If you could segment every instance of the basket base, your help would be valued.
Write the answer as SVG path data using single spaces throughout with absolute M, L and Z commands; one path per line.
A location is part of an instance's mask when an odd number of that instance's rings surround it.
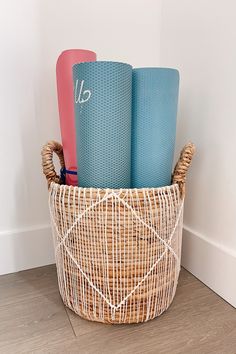
M 175 294 L 174 295 L 172 299 L 169 303 L 167 307 L 161 311 L 156 315 L 142 320 L 142 319 L 141 315 L 139 319 L 132 319 L 132 318 L 127 321 L 121 321 L 96 317 L 88 316 L 88 313 L 83 313 L 83 311 L 78 311 L 70 306 L 62 299 L 64 306 L 66 307 L 81 318 L 88 321 L 112 325 L 123 325 L 144 323 L 155 319 L 156 318 L 160 317 L 162 314 L 168 310 L 174 300 Z

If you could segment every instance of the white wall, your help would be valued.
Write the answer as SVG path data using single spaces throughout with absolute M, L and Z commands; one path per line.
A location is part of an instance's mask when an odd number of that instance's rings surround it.
M 163 0 L 161 35 L 161 65 L 177 67 L 180 71 L 181 81 L 177 150 L 189 139 L 197 144 L 197 153 L 189 176 L 185 212 L 185 228 L 183 248 L 183 265 L 232 304 L 236 306 L 236 190 L 235 186 L 236 166 L 235 158 L 236 150 L 235 134 L 236 130 L 236 91 L 235 87 L 236 79 L 236 24 L 235 20 L 236 4 L 234 0 L 200 0 L 196 1 L 182 0 Z
M 170 66 L 179 68 L 181 77 L 180 102 L 176 153 L 188 139 L 195 142 L 198 150 L 189 176 L 185 212 L 185 227 L 183 247 L 183 265 L 230 302 L 236 306 L 236 219 L 234 214 L 236 209 L 236 191 L 234 184 L 236 172 L 235 156 L 236 106 L 235 102 L 236 62 L 236 24 L 234 18 L 236 7 L 235 1 L 203 0 L 194 1 L 182 0 L 148 0 L 101 0 L 97 2 L 77 0 L 5 0 L 1 2 L 0 23 L 0 106 L 1 132 L 0 149 L 2 169 L 0 184 L 1 201 L 0 212 L 0 274 L 21 270 L 53 262 L 53 251 L 50 231 L 46 184 L 41 169 L 40 149 L 47 140 L 53 139 L 60 140 L 55 79 L 55 63 L 60 52 L 67 48 L 88 48 L 96 51 L 99 59 L 127 61 L 136 66 Z
M 0 21 L 0 43 L 1 47 L 0 64 L 0 101 L 1 137 L 0 142 L 1 164 L 0 191 L 1 195 L 0 218 L 0 275 L 53 262 L 53 254 L 49 223 L 46 183 L 41 170 L 40 150 L 43 144 L 50 139 L 60 140 L 55 79 L 55 64 L 58 56 L 62 50 L 70 48 L 87 48 L 97 51 L 98 59 L 126 61 L 136 66 L 151 66 L 159 64 L 160 34 L 160 11 L 161 1 L 149 0 L 147 5 L 147 0 L 99 0 L 101 1 L 63 0 L 5 0 L 1 2 Z

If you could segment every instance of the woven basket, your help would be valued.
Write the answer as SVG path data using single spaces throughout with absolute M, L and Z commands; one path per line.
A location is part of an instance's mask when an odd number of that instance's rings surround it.
M 59 288 L 63 303 L 80 316 L 89 320 L 107 323 L 135 323 L 147 321 L 154 318 L 164 312 L 170 305 L 174 297 L 179 276 L 182 235 L 182 219 L 186 174 L 194 152 L 193 144 L 186 145 L 182 152 L 174 170 L 171 186 L 148 189 L 125 189 L 121 190 L 84 188 L 62 185 L 60 177 L 56 174 L 53 162 L 53 153 L 57 154 L 63 169 L 64 162 L 62 146 L 58 143 L 51 141 L 42 149 L 43 171 L 48 181 L 49 191 L 49 202 L 54 238 L 56 260 Z

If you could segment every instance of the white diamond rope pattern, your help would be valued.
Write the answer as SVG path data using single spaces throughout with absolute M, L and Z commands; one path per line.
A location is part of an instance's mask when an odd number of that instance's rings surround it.
M 56 260 L 59 273 L 63 266 L 65 252 L 94 292 L 98 294 L 111 309 L 113 319 L 116 311 L 120 310 L 120 318 L 126 311 L 121 309 L 134 294 L 150 277 L 155 269 L 168 253 L 172 254 L 175 264 L 170 263 L 169 268 L 175 269 L 177 275 L 180 265 L 180 240 L 182 231 L 182 218 L 184 202 L 180 198 L 177 185 L 155 189 L 144 189 L 140 198 L 140 191 L 136 189 L 136 196 L 129 190 L 111 190 L 103 191 L 90 189 L 90 198 L 88 202 L 86 195 L 89 189 L 77 188 L 70 188 L 67 196 L 66 189 L 52 182 L 50 189 L 49 200 L 51 219 L 54 231 L 54 236 Z M 132 260 L 135 270 L 134 280 L 128 279 L 122 283 L 115 274 L 122 273 Z M 142 269 L 141 275 L 136 275 L 139 264 L 139 257 L 146 260 L 147 266 Z M 59 282 L 60 292 L 65 291 L 62 283 L 67 281 L 62 271 L 59 275 Z M 110 283 L 112 278 L 114 288 L 119 288 L 120 295 L 111 295 Z M 124 241 L 124 248 L 121 253 L 120 244 L 122 231 L 128 239 Z M 80 287 L 83 293 L 87 287 L 80 279 L 80 284 L 75 283 L 75 287 Z M 89 251 L 83 250 L 83 245 L 88 243 L 92 242 Z M 113 237 L 112 242 L 107 238 L 107 232 L 112 232 Z M 90 239 L 84 238 L 83 233 L 85 227 Z M 113 261 L 113 273 L 110 274 L 109 266 Z M 108 202 L 112 207 L 112 213 L 108 214 Z M 99 271 L 103 272 L 103 282 L 98 275 Z M 147 211 L 143 215 L 142 208 L 143 203 Z M 102 255 L 100 266 L 97 254 Z M 103 226 L 110 224 L 111 230 Z M 57 208 L 58 197 L 61 202 Z M 126 284 L 131 281 L 132 288 Z M 95 210 L 99 215 L 94 218 Z M 129 251 L 135 244 L 134 251 Z M 150 296 L 150 307 L 153 300 Z M 128 216 L 131 221 L 127 223 Z M 137 240 L 137 234 L 141 240 Z M 112 249 L 112 255 L 108 255 Z M 76 203 L 77 198 L 80 202 Z M 122 207 L 122 216 L 120 212 Z M 68 295 L 68 304 L 70 301 Z

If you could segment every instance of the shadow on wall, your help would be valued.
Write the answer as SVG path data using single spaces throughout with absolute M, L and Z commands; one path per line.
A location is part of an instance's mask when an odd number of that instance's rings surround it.
M 16 183 L 14 187 L 15 203 L 18 207 L 13 214 L 15 225 L 23 225 L 14 236 L 14 254 L 13 258 L 16 270 L 30 268 L 54 262 L 53 244 L 49 218 L 48 199 L 48 195 L 46 179 L 42 173 L 41 160 L 41 140 L 38 134 L 37 123 L 37 117 L 33 116 L 25 115 L 27 123 L 23 126 L 21 131 L 23 162 L 17 172 Z
M 18 112 L 20 141 L 19 148 L 22 157 L 21 162 L 16 172 L 14 190 L 14 202 L 15 206 L 12 210 L 12 224 L 16 225 L 16 232 L 13 236 L 11 249 L 13 266 L 16 270 L 28 268 L 45 264 L 52 263 L 54 259 L 49 217 L 47 182 L 42 172 L 41 161 L 41 148 L 47 141 L 52 139 L 60 141 L 56 92 L 56 86 L 55 67 L 57 54 L 54 55 L 48 48 L 48 34 L 45 28 L 45 23 L 48 19 L 45 15 L 46 1 L 40 1 L 34 9 L 34 24 L 29 23 L 28 31 L 34 29 L 34 34 L 26 38 L 27 48 L 18 49 L 18 56 L 22 57 L 21 66 L 19 72 L 18 82 L 20 81 L 21 89 L 19 93 L 22 103 Z

